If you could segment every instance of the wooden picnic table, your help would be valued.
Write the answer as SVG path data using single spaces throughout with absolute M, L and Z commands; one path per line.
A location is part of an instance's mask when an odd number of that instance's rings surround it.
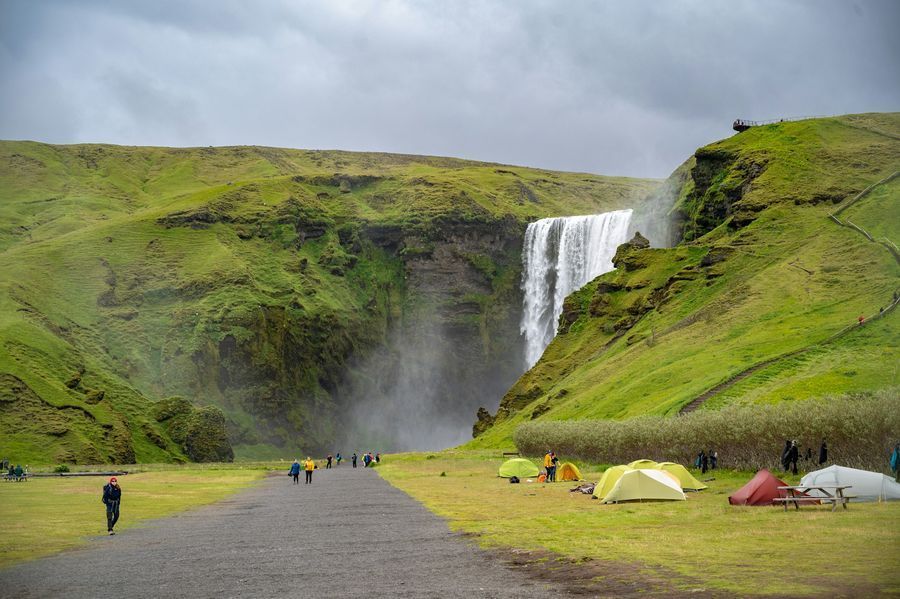
M 847 505 L 852 497 L 844 494 L 844 490 L 853 487 L 850 485 L 796 485 L 794 486 L 779 486 L 778 489 L 787 491 L 788 497 L 773 499 L 777 503 L 782 503 L 786 512 L 789 503 L 794 504 L 795 508 L 799 510 L 800 503 L 813 503 L 828 502 L 832 503 L 832 511 L 835 511 L 838 504 L 842 505 L 844 509 L 848 509 Z M 810 496 L 806 494 L 813 490 L 821 492 L 824 496 Z

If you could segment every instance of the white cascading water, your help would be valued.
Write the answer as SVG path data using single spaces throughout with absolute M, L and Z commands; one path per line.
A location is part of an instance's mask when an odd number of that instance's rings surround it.
M 632 213 L 630 209 L 593 215 L 542 219 L 528 225 L 523 248 L 523 271 L 522 288 L 524 293 L 523 312 L 520 331 L 525 337 L 526 348 L 525 355 L 527 369 L 531 368 L 539 359 L 545 349 L 556 335 L 558 320 L 562 312 L 564 299 L 570 294 L 603 273 L 613 270 L 612 260 L 618 246 L 626 241 Z

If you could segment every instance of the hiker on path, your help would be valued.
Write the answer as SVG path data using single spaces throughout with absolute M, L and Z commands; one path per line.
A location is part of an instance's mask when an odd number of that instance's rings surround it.
M 792 474 L 797 475 L 798 473 L 797 463 L 799 458 L 799 451 L 796 439 L 795 441 L 792 441 L 788 451 L 787 458 L 788 469 L 790 470 Z
M 828 452 L 827 443 L 825 438 L 823 438 L 822 443 L 820 447 L 819 453 L 819 457 L 818 461 L 819 465 L 824 465 L 827 461 L 828 456 Z
M 119 517 L 119 513 L 121 497 L 121 489 L 118 484 L 116 477 L 111 477 L 107 485 L 104 486 L 102 500 L 106 507 L 108 531 L 108 535 L 115 535 L 114 527 Z
M 308 456 L 304 464 L 305 470 L 305 484 L 311 484 L 313 471 L 315 468 L 315 462 Z
M 546 472 L 546 482 L 553 482 L 554 466 L 553 457 L 553 453 L 548 450 L 545 455 L 543 464 Z
M 351 457 L 352 465 L 353 468 L 357 468 L 357 461 L 358 457 L 356 452 L 354 452 Z
M 290 468 L 289 473 L 293 480 L 293 484 L 299 484 L 299 480 L 300 466 L 299 462 L 296 458 Z
M 339 451 L 336 455 L 336 465 L 339 466 L 342 460 L 342 456 L 340 452 Z
M 329 454 L 326 459 L 326 469 L 331 469 L 332 467 L 333 455 Z
M 900 483 L 900 443 L 897 443 L 895 446 L 890 458 L 889 462 L 891 469 L 895 476 L 895 480 Z

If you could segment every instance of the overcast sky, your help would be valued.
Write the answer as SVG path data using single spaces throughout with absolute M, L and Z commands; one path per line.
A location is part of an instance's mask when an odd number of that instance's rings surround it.
M 758 119 L 855 112 L 900 110 L 900 3 L 895 0 L 781 2 L 543 1 L 262 1 L 216 0 L 76 1 L 0 0 L 0 138 L 41 140 L 54 143 L 95 142 L 142 145 L 217 145 L 252 144 L 307 148 L 331 148 L 445 155 L 559 169 L 642 176 L 666 176 L 697 147 L 730 134 L 734 117 Z

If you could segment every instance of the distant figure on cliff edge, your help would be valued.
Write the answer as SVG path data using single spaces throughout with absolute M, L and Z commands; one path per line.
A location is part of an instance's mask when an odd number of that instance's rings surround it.
M 352 465 L 353 468 L 357 468 L 357 463 L 358 457 L 356 452 L 354 452 L 351 457 Z
M 340 452 L 338 452 L 335 457 L 336 465 L 339 466 L 342 460 L 342 456 Z
M 895 476 L 895 480 L 900 483 L 900 443 L 897 443 L 895 446 L 890 458 L 889 462 L 891 469 Z
M 820 466 L 826 463 L 828 458 L 828 450 L 826 440 L 827 439 L 823 438 L 820 448 L 818 462 Z
M 308 456 L 304 464 L 305 470 L 305 484 L 311 484 L 313 471 L 315 468 L 315 462 Z
M 122 491 L 117 482 L 117 477 L 111 477 L 107 485 L 104 486 L 102 500 L 106 507 L 107 522 L 109 535 L 115 535 L 114 526 L 119 518 L 121 495 Z
M 300 466 L 299 462 L 296 458 L 290 468 L 289 473 L 293 480 L 293 484 L 299 484 L 299 480 Z
M 332 467 L 333 455 L 329 454 L 326 459 L 326 469 L 331 469 Z

